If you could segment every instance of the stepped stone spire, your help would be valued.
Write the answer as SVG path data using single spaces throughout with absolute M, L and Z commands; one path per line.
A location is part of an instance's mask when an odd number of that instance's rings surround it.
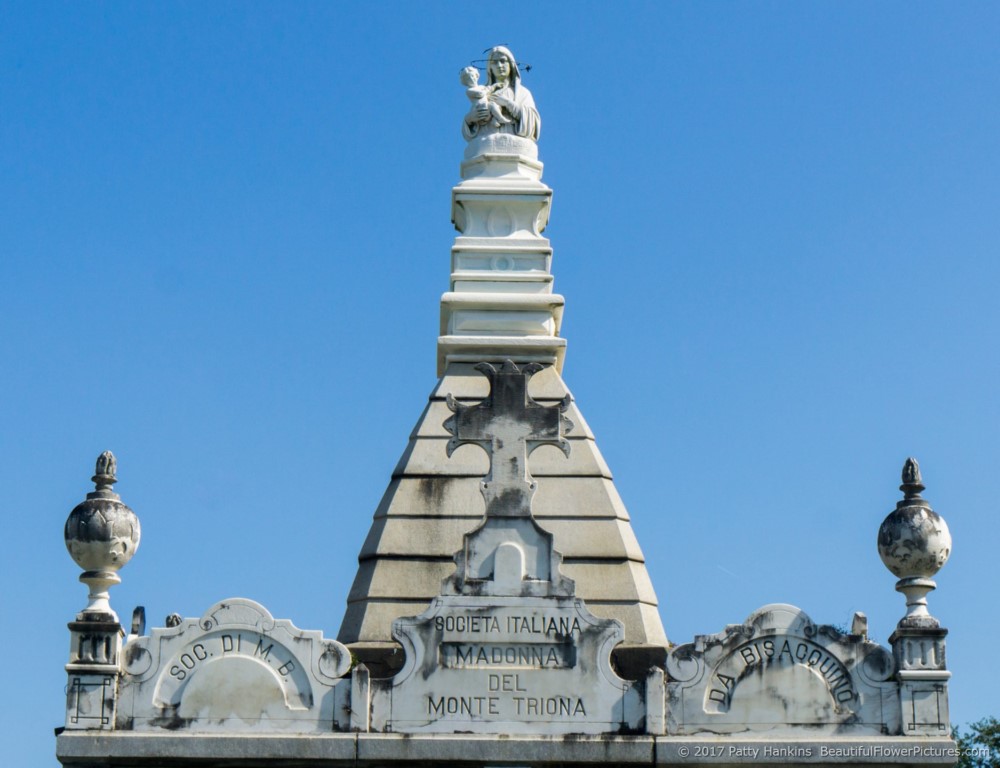
M 501 46 L 490 49 L 487 61 L 487 86 L 466 89 L 470 98 L 479 97 L 462 121 L 462 132 L 468 142 L 461 168 L 462 180 L 452 192 L 452 220 L 459 232 L 452 249 L 451 290 L 441 297 L 441 333 L 438 343 L 438 375 L 444 375 L 448 363 L 515 360 L 553 364 L 561 371 L 566 342 L 559 335 L 564 299 L 552 291 L 551 244 L 542 234 L 548 221 L 552 192 L 541 180 L 543 166 L 538 160 L 537 143 L 542 123 L 530 91 L 522 84 L 518 66 L 509 50 Z M 504 122 L 497 121 L 495 113 L 499 111 Z
M 537 147 L 541 120 L 530 91 L 522 84 L 521 69 L 509 49 L 499 46 L 488 51 L 486 86 L 464 69 L 461 76 L 471 107 L 462 120 L 462 133 L 467 142 L 459 183 L 452 191 L 452 219 L 459 233 L 452 249 L 450 291 L 442 296 L 437 362 L 439 379 L 394 471 L 359 557 L 360 564 L 339 635 L 363 661 L 378 665 L 393 646 L 391 631 L 393 619 L 420 613 L 456 573 L 454 553 L 463 549 L 463 537 L 485 521 L 490 495 L 480 485 L 491 470 L 490 456 L 468 442 L 478 442 L 468 420 L 473 412 L 483 416 L 495 377 L 508 366 L 531 367 L 530 388 L 522 396 L 565 421 L 544 426 L 544 437 L 523 468 L 534 486 L 525 490 L 532 518 L 554 538 L 553 545 L 562 555 L 561 572 L 595 615 L 623 621 L 626 647 L 646 646 L 655 657 L 667 644 L 654 592 L 626 511 L 591 432 L 561 376 L 567 342 L 559 336 L 564 299 L 553 292 L 552 249 L 542 233 L 548 220 L 552 191 L 543 182 Z

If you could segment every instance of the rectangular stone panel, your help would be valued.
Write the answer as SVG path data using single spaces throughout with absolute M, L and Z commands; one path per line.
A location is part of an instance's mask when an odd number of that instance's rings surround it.
M 360 554 L 361 559 L 377 556 L 422 557 L 450 557 L 463 546 L 463 535 L 476 527 L 481 520 L 466 518 L 433 518 L 388 517 L 375 520 Z M 631 559 L 642 563 L 643 557 L 630 525 L 626 521 L 601 519 L 548 519 L 543 526 L 554 535 L 554 547 L 568 557 L 595 559 Z
M 359 601 L 366 597 L 383 598 L 429 599 L 440 592 L 442 581 L 455 572 L 455 563 L 450 561 L 383 559 L 361 561 L 348 601 Z M 563 562 L 562 572 L 576 582 L 576 594 L 589 602 L 594 600 L 633 601 L 656 604 L 656 597 L 644 565 L 632 560 L 599 562 Z
M 360 736 L 358 742 L 358 760 L 376 764 L 394 762 L 419 763 L 438 766 L 452 762 L 458 763 L 468 761 L 470 754 L 474 754 L 477 762 L 487 765 L 577 765 L 594 764 L 607 766 L 620 765 L 651 765 L 653 761 L 653 737 L 603 735 L 599 737 L 575 736 L 571 739 L 561 738 L 519 737 L 514 735 L 486 736 L 471 734 L 435 734 L 431 737 L 417 734 L 388 734 L 379 738 Z
M 484 310 L 456 310 L 449 313 L 447 327 L 442 329 L 442 334 L 455 335 L 534 335 L 545 336 L 554 335 L 557 331 L 553 313 L 548 311 L 508 310 L 504 311 Z
M 500 266 L 508 267 L 502 274 L 535 274 L 551 277 L 549 270 L 551 262 L 551 252 L 546 252 L 544 248 L 525 249 L 519 252 L 513 249 L 500 246 L 477 247 L 470 244 L 455 247 L 452 252 L 452 272 L 496 272 Z
M 541 280 L 535 281 L 506 281 L 493 278 L 473 278 L 469 276 L 474 273 L 461 273 L 467 276 L 461 279 L 453 279 L 451 291 L 461 293 L 478 293 L 482 292 L 499 293 L 516 293 L 547 294 L 552 292 L 552 281 Z
M 396 478 L 392 480 L 375 513 L 376 518 L 389 516 L 482 517 L 485 513 L 485 503 L 480 490 L 480 477 L 423 476 Z M 582 518 L 596 517 L 629 520 L 629 516 L 612 481 L 602 477 L 542 477 L 537 479 L 537 489 L 532 501 L 532 515 L 540 520 L 551 517 Z
M 438 597 L 427 614 L 394 622 L 394 634 L 403 646 L 407 661 L 396 676 L 379 687 L 390 696 L 373 697 L 373 723 L 385 722 L 385 729 L 397 732 L 476 733 L 592 734 L 641 729 L 644 711 L 641 693 L 635 684 L 617 677 L 610 664 L 610 649 L 624 638 L 620 622 L 596 619 L 581 601 L 555 600 L 546 597 L 458 595 Z

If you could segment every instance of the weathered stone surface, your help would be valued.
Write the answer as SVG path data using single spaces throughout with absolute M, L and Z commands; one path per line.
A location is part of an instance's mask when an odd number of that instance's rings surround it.
M 396 620 L 393 634 L 403 644 L 407 660 L 401 672 L 373 697 L 373 728 L 397 732 L 556 733 L 590 734 L 640 730 L 645 724 L 641 688 L 618 677 L 610 666 L 610 652 L 624 635 L 620 622 L 595 618 L 579 600 L 537 597 L 481 597 L 461 595 L 436 598 L 428 611 L 418 617 Z
M 390 625 L 394 619 L 400 616 L 411 616 L 421 612 L 427 607 L 431 598 L 418 600 L 400 599 L 369 598 L 361 602 L 349 603 L 338 639 L 344 643 L 365 642 L 389 642 L 383 633 L 383 626 Z M 620 620 L 633 634 L 626 634 L 625 642 L 641 644 L 648 643 L 666 646 L 667 640 L 656 605 L 635 602 L 587 600 L 587 608 L 597 617 Z
M 485 506 L 477 477 L 427 476 L 396 478 L 391 481 L 373 517 L 467 517 L 479 519 L 485 514 Z M 533 515 L 537 518 L 560 517 L 572 519 L 584 517 L 630 519 L 627 511 L 612 481 L 599 477 L 536 477 L 537 486 L 532 505 Z
M 393 472 L 393 477 L 434 475 L 441 473 L 442 468 L 447 467 L 449 475 L 481 477 L 487 474 L 489 467 L 488 461 L 483 454 L 467 446 L 456 451 L 450 459 L 447 455 L 448 440 L 441 438 L 427 438 L 411 441 Z M 549 446 L 542 446 L 533 453 L 529 460 L 530 471 L 535 477 L 558 476 L 587 476 L 612 478 L 611 472 L 593 440 L 577 440 L 573 443 L 574 449 L 568 461 L 559 449 Z
M 118 728 L 137 731 L 253 732 L 325 732 L 350 726 L 346 716 L 349 685 L 342 679 L 350 667 L 350 653 L 340 642 L 324 639 L 319 631 L 301 631 L 285 620 L 275 620 L 262 605 L 236 597 L 213 605 L 200 619 L 185 619 L 174 627 L 154 629 L 150 636 L 134 638 L 126 646 L 119 698 Z
M 856 635 L 846 635 L 831 627 L 815 625 L 805 613 L 793 606 L 777 604 L 763 607 L 751 615 L 743 625 L 731 625 L 717 635 L 697 636 L 694 643 L 675 647 L 668 656 L 668 732 L 681 736 L 702 733 L 732 734 L 745 732 L 833 734 L 900 734 L 898 685 L 890 679 L 896 670 L 891 656 L 885 649 Z
M 445 399 L 432 399 L 425 410 L 410 436 L 414 437 L 451 437 L 444 427 L 444 422 L 451 415 Z M 575 403 L 570 402 L 565 414 L 574 425 L 572 431 L 565 436 L 570 440 L 594 439 L 594 436 Z M 545 406 L 560 401 L 564 398 L 532 398 Z M 457 398 L 462 402 L 474 403 L 479 400 L 475 398 Z M 530 391 L 534 396 L 534 387 L 530 387 Z
M 410 562 L 386 559 L 362 561 L 348 600 L 362 600 L 367 597 L 419 599 L 428 594 L 439 592 L 442 582 L 456 570 L 453 561 L 432 562 L 422 561 L 418 570 Z M 591 596 L 590 601 L 613 600 L 634 600 L 655 605 L 656 598 L 644 564 L 631 561 L 599 561 L 571 562 L 563 558 L 562 571 L 576 583 L 577 592 L 585 591 Z
M 899 737 L 864 738 L 728 739 L 690 737 L 614 736 L 552 736 L 522 735 L 332 733 L 319 735 L 220 735 L 66 731 L 57 737 L 57 757 L 66 768 L 90 768 L 113 765 L 119 768 L 152 768 L 169 764 L 208 764 L 222 768 L 242 768 L 249 764 L 268 763 L 290 767 L 303 766 L 350 768 L 357 765 L 429 764 L 566 766 L 581 765 L 630 766 L 697 765 L 709 767 L 765 765 L 782 766 L 864 765 L 873 768 L 907 765 L 946 768 L 954 764 L 958 755 L 954 741 L 942 738 L 927 738 L 916 741 Z
M 413 517 L 385 517 L 375 521 L 361 552 L 361 558 L 366 559 L 378 556 L 411 557 L 418 553 L 425 557 L 437 558 L 448 557 L 461 547 L 463 534 L 477 526 L 479 520 L 471 518 L 441 518 L 431 525 L 424 519 Z M 573 557 L 643 562 L 643 556 L 629 522 L 616 519 L 601 519 L 587 518 L 572 520 L 550 518 L 545 521 L 545 526 L 555 537 L 555 547 L 563 552 L 563 541 L 571 544 Z
M 448 394 L 458 399 L 481 400 L 489 395 L 489 381 L 475 370 L 475 363 L 451 363 L 430 396 L 435 400 L 444 400 Z M 549 367 L 535 374 L 531 379 L 529 392 L 536 401 L 560 400 L 570 393 L 555 367 Z
M 490 467 L 486 454 L 472 446 L 463 446 L 447 457 L 448 432 L 443 423 L 452 415 L 445 401 L 449 392 L 462 403 L 473 404 L 489 396 L 489 380 L 471 363 L 450 363 L 412 433 L 411 440 L 376 511 L 338 638 L 344 642 L 391 642 L 391 619 L 422 612 L 439 590 L 428 574 L 450 567 L 452 554 L 462 546 L 462 535 L 478 526 L 486 510 L 479 483 Z M 537 485 L 532 500 L 532 514 L 555 538 L 555 545 L 574 572 L 579 561 L 593 561 L 613 570 L 607 580 L 584 577 L 576 592 L 598 616 L 616 615 L 625 623 L 626 643 L 667 643 L 643 563 L 643 556 L 630 529 L 628 513 L 617 492 L 608 469 L 576 404 L 571 401 L 565 412 L 574 427 L 566 436 L 572 451 L 568 460 L 558 448 L 544 445 L 532 452 L 527 465 Z M 527 391 L 540 405 L 553 405 L 571 394 L 556 369 L 549 366 L 532 374 Z M 594 529 L 586 524 L 588 520 L 619 520 L 610 528 Z M 414 528 L 396 527 L 399 519 L 410 519 Z M 365 585 L 377 585 L 377 594 L 363 595 Z M 635 583 L 630 584 L 625 572 L 634 573 Z M 417 584 L 429 587 L 420 596 Z

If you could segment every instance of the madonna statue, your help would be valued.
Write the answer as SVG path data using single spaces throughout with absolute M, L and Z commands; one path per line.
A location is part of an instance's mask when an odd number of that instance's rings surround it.
M 505 46 L 496 46 L 489 51 L 487 61 L 487 88 L 488 96 L 475 105 L 464 118 L 462 127 L 463 135 L 467 140 L 498 133 L 511 134 L 535 141 L 539 138 L 541 121 L 530 91 L 522 85 L 520 75 L 514 55 Z M 493 113 L 498 106 L 506 122 L 496 119 Z

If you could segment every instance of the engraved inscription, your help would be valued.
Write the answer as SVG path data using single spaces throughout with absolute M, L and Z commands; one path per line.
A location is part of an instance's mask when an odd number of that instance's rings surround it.
M 157 699 L 161 705 L 174 700 L 184 687 L 203 665 L 212 660 L 233 657 L 248 657 L 267 665 L 283 680 L 304 695 L 308 695 L 309 686 L 302 669 L 288 649 L 268 636 L 251 630 L 245 631 L 234 630 L 205 634 L 197 640 L 182 647 L 167 664 L 157 692 Z
M 849 672 L 840 661 L 822 647 L 808 640 L 796 637 L 776 636 L 772 638 L 754 640 L 738 647 L 717 666 L 711 677 L 711 685 L 707 691 L 706 712 L 728 712 L 735 689 L 748 673 L 757 672 L 762 674 L 793 665 L 799 665 L 812 669 L 823 678 L 832 697 L 839 706 L 853 701 L 856 697 Z
M 393 682 L 392 717 L 388 727 L 399 732 L 460 732 L 470 730 L 492 733 L 597 733 L 641 727 L 641 691 L 616 676 L 610 665 L 610 651 L 623 635 L 621 624 L 592 616 L 580 600 L 557 600 L 541 597 L 489 596 L 490 605 L 475 596 L 443 596 L 423 616 L 397 620 L 394 630 L 411 659 Z
M 563 668 L 575 666 L 575 650 L 573 646 L 558 644 L 514 644 L 444 643 L 440 648 L 440 662 L 442 667 L 451 668 L 484 667 L 482 666 L 519 668 Z
M 434 719 L 521 719 L 537 717 L 570 719 L 576 717 L 587 717 L 586 706 L 582 698 L 574 694 L 564 694 L 531 690 L 529 681 L 538 678 L 518 673 L 492 673 L 487 675 L 485 689 L 464 695 L 427 695 L 427 714 Z

